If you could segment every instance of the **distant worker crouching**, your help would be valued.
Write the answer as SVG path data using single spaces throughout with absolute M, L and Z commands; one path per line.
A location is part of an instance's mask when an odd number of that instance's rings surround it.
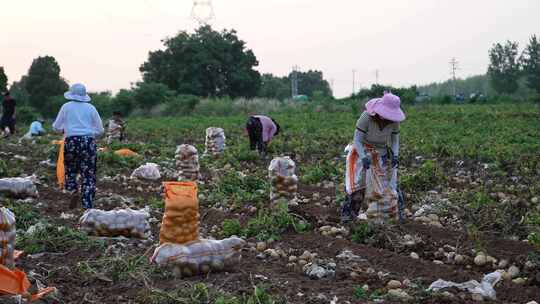
M 278 135 L 280 131 L 280 127 L 278 123 L 272 118 L 266 116 L 260 115 L 251 115 L 246 124 L 246 132 L 249 138 L 250 144 L 250 149 L 253 150 L 257 149 L 261 155 L 261 156 L 265 156 L 267 152 L 267 147 L 270 142 L 274 136 Z

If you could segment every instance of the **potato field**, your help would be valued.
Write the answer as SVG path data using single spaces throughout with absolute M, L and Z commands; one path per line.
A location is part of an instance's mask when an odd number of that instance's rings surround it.
M 493 303 L 535 303 L 540 300 L 540 107 L 528 104 L 502 105 L 448 105 L 407 107 L 407 120 L 401 123 L 400 186 L 406 195 L 406 221 L 377 225 L 362 221 L 341 225 L 339 207 L 344 199 L 344 149 L 352 140 L 358 113 L 352 112 L 297 111 L 272 114 L 283 130 L 270 144 L 268 156 L 264 159 L 251 150 L 243 129 L 248 116 L 153 118 L 128 118 L 127 123 L 127 143 L 110 145 L 98 154 L 97 192 L 94 208 L 108 210 L 119 208 L 145 209 L 150 213 L 148 238 L 100 237 L 89 235 L 79 224 L 83 208 L 70 209 L 70 197 L 58 188 L 55 167 L 59 147 L 50 143 L 62 136 L 51 134 L 21 144 L 16 137 L 0 141 L 0 178 L 34 176 L 39 196 L 35 198 L 0 196 L 0 205 L 9 208 L 16 216 L 16 249 L 25 253 L 16 260 L 16 266 L 25 272 L 34 286 L 52 286 L 58 289 L 35 303 L 218 303 L 222 304 L 321 303 L 467 303 L 478 301 Z M 245 240 L 240 264 L 226 271 L 186 277 L 171 268 L 149 262 L 159 242 L 159 233 L 164 211 L 163 182 L 178 180 L 174 151 L 182 144 L 194 145 L 199 152 L 200 176 L 198 185 L 200 238 L 221 239 L 235 235 Z M 282 200 L 271 204 L 268 168 L 272 158 L 287 155 L 295 162 L 298 179 L 298 198 L 293 204 Z M 481 282 L 484 276 L 497 270 L 501 278 L 495 285 L 496 299 L 453 287 L 437 291 L 428 288 L 439 279 L 458 283 L 474 280 Z M 205 130 L 210 127 L 224 128 L 226 138 L 225 153 L 215 156 L 205 156 Z M 134 169 L 148 162 L 157 163 L 162 177 L 157 182 L 129 178 Z M 122 157 L 112 152 L 124 148 L 130 149 L 140 156 Z M 16 299 L 0 296 L 0 303 L 17 303 Z M 105 148 L 105 140 L 100 140 L 99 147 Z

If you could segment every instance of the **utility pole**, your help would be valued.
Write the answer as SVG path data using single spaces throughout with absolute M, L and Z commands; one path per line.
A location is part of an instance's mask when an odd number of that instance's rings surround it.
M 356 69 L 353 69 L 352 72 L 352 96 L 354 96 L 356 92 Z
M 295 65 L 294 67 L 293 65 L 291 76 L 291 90 L 292 98 L 293 98 L 298 95 L 298 73 L 299 67 Z
M 375 72 L 375 77 L 376 79 L 375 84 L 379 84 L 379 71 L 378 68 Z
M 456 82 L 456 72 L 459 68 L 458 66 L 459 62 L 457 61 L 455 57 L 453 57 L 450 62 L 452 72 L 451 72 L 453 80 L 453 95 L 454 97 L 457 95 Z
M 331 77 L 330 82 L 332 96 L 334 96 L 334 79 L 332 78 Z

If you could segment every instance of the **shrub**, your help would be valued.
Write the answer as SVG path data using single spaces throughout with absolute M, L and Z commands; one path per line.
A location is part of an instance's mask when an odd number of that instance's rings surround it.
M 39 113 L 32 108 L 27 106 L 21 106 L 23 107 L 18 107 L 16 111 L 17 122 L 19 123 L 23 123 L 28 124 L 34 121 L 39 117 Z
M 234 235 L 238 236 L 242 235 L 243 229 L 242 231 L 242 227 L 240 223 L 237 219 L 225 219 L 222 224 L 222 235 L 225 237 L 229 237 Z

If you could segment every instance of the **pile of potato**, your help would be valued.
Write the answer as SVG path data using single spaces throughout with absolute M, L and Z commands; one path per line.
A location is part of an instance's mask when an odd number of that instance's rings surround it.
M 186 277 L 231 269 L 238 265 L 241 259 L 241 248 L 245 245 L 245 241 L 236 237 L 220 240 L 200 240 L 196 242 L 185 245 L 173 244 L 169 243 L 163 244 L 156 249 L 151 259 L 151 261 L 161 266 L 173 266 L 181 276 Z
M 272 186 L 270 196 L 270 200 L 275 201 L 280 199 L 295 200 L 298 189 L 298 178 L 295 174 L 295 164 L 293 160 L 288 157 L 277 157 L 272 160 L 268 169 L 269 173 L 269 178 Z
M 220 154 L 224 151 L 225 147 L 225 134 L 222 128 L 211 127 L 206 129 L 206 133 L 205 146 L 206 147 L 205 154 L 209 154 L 214 155 Z
M 127 208 L 129 209 L 118 209 L 107 211 L 96 209 L 87 210 L 82 216 L 79 221 L 80 229 L 91 235 L 110 237 L 115 237 L 120 236 L 138 238 L 148 238 L 151 234 L 149 221 L 148 223 L 149 213 L 145 210 L 135 210 Z
M 4 178 L 0 179 L 0 193 L 6 194 L 6 195 L 19 198 L 20 197 L 24 198 L 25 197 L 37 197 L 38 193 L 37 189 L 34 183 L 31 178 L 22 178 L 16 177 L 18 178 Z
M 199 206 L 197 194 L 197 187 L 195 183 L 191 182 L 169 182 L 165 184 L 165 209 L 160 230 L 160 244 L 168 243 L 183 244 L 197 240 L 199 237 Z
M 198 152 L 196 148 L 191 145 L 185 144 L 178 146 L 175 154 L 176 166 L 179 172 L 179 180 L 183 180 L 196 181 L 199 179 L 199 171 L 200 169 L 198 157 Z
M 0 264 L 1 264 L 11 269 L 13 269 L 15 265 L 14 260 L 14 252 L 16 236 L 16 222 L 14 214 L 8 209 L 2 206 L 0 209 Z

